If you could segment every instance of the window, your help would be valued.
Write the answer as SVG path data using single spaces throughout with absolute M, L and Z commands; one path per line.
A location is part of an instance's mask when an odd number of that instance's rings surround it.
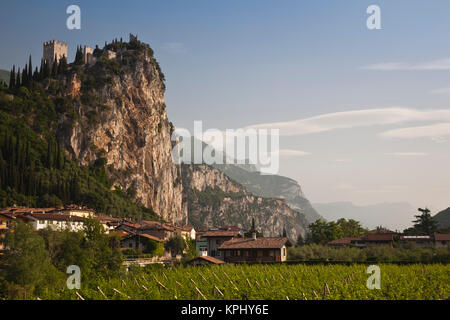
M 283 248 L 283 256 L 286 256 L 286 248 Z
M 221 243 L 221 241 L 220 240 L 216 240 L 216 245 L 220 245 Z
M 216 251 L 214 250 L 211 251 L 211 256 L 216 256 Z

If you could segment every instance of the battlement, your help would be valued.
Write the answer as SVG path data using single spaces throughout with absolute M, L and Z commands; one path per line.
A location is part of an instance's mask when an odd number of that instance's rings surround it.
M 52 66 L 55 59 L 55 56 L 58 61 L 64 56 L 67 58 L 67 45 L 65 42 L 54 40 L 50 40 L 52 41 L 47 41 L 43 43 L 43 59 L 47 61 L 50 65 L 50 67 Z
M 65 42 L 57 40 L 49 40 L 51 41 L 47 41 L 42 44 L 45 46 L 49 46 L 53 45 L 56 46 L 67 47 L 67 44 Z

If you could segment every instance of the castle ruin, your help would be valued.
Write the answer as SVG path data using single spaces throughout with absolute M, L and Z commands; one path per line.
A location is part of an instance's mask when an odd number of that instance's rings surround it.
M 50 68 L 53 64 L 56 57 L 57 61 L 59 61 L 64 55 L 67 59 L 67 44 L 61 41 L 52 40 L 50 41 L 44 42 L 43 47 L 43 58 L 50 66 Z

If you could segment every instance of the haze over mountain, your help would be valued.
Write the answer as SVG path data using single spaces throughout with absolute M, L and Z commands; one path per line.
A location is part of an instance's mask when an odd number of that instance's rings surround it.
M 236 164 L 234 159 L 230 159 L 225 152 L 213 149 L 216 155 L 224 159 L 224 164 L 212 164 L 212 166 L 223 172 L 230 178 L 243 186 L 254 195 L 266 198 L 275 198 L 284 199 L 290 208 L 301 213 L 305 216 L 309 223 L 313 222 L 323 217 L 318 214 L 304 194 L 300 185 L 293 179 L 284 176 L 278 175 L 261 174 L 259 170 L 258 165 L 249 163 L 247 159 L 245 164 Z M 194 143 L 198 143 L 202 145 L 202 151 L 209 145 L 191 136 L 191 149 L 190 160 L 194 161 Z
M 417 209 L 412 206 L 411 204 L 403 202 L 395 203 L 382 203 L 364 206 L 360 206 L 356 205 L 351 202 L 334 202 L 332 203 L 316 203 L 312 205 L 318 210 L 318 212 L 328 220 L 334 221 L 340 218 L 353 219 L 361 222 L 364 227 L 372 229 L 380 225 L 389 229 L 402 231 L 404 229 L 411 226 L 414 219 L 414 215 L 418 214 Z
M 439 227 L 442 228 L 450 228 L 450 207 L 446 209 L 441 211 L 434 216 L 433 215 L 433 219 L 437 222 Z

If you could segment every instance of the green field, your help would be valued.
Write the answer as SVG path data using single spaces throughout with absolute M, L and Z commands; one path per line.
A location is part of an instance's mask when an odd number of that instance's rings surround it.
M 225 299 L 261 300 L 266 299 L 290 300 L 345 299 L 386 299 L 390 300 L 429 299 L 450 299 L 450 266 L 438 264 L 423 265 L 419 264 L 405 265 L 380 264 L 381 272 L 381 289 L 368 289 L 365 284 L 370 275 L 366 273 L 367 265 L 258 265 L 186 267 L 166 267 L 142 269 L 133 268 L 122 278 L 99 280 L 84 287 L 82 281 L 80 290 L 65 289 L 58 292 L 50 292 L 39 299 L 77 299 L 76 291 L 85 299 L 145 299 L 149 300 L 160 299 L 210 300 Z

